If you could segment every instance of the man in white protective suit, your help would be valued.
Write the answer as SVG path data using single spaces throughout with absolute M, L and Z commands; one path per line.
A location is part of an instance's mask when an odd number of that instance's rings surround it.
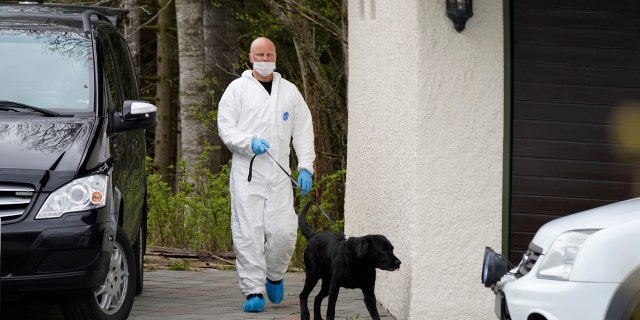
M 262 37 L 254 40 L 251 45 L 249 57 L 254 69 L 244 71 L 241 77 L 233 81 L 226 89 L 219 104 L 218 117 L 218 128 L 221 139 L 233 154 L 230 176 L 231 211 L 231 226 L 240 288 L 245 298 L 243 310 L 247 312 L 263 312 L 265 303 L 263 293 L 265 288 L 270 301 L 276 304 L 280 303 L 284 295 L 284 276 L 293 253 L 297 235 L 297 218 L 294 208 L 294 198 L 291 178 L 284 173 L 279 164 L 289 172 L 290 144 L 294 147 L 297 157 L 299 174 L 297 182 L 303 196 L 312 188 L 313 165 L 315 158 L 313 128 L 310 110 L 295 85 L 281 77 L 279 73 L 275 72 L 276 52 L 275 45 L 267 38 Z

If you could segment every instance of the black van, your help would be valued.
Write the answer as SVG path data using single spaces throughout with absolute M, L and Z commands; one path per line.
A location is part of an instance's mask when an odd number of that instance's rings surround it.
M 134 68 L 127 45 L 117 26 L 126 12 L 120 9 L 72 5 L 0 3 L 0 238 L 1 296 L 3 303 L 22 297 L 55 296 L 66 319 L 127 319 L 135 296 L 143 289 L 143 259 L 146 237 L 145 129 L 157 124 L 156 106 L 141 100 Z

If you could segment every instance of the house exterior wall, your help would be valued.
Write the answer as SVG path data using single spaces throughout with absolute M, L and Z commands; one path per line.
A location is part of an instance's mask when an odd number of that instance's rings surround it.
M 377 298 L 398 319 L 493 319 L 493 294 L 480 283 L 480 273 L 485 245 L 501 248 L 504 103 L 503 17 L 501 0 L 486 0 L 474 2 L 474 15 L 461 33 L 456 32 L 445 14 L 445 1 L 403 0 L 351 0 L 349 4 L 349 122 L 347 180 L 345 206 L 345 231 L 350 237 L 376 233 L 387 235 L 395 247 L 395 254 L 404 262 L 398 272 L 378 271 Z

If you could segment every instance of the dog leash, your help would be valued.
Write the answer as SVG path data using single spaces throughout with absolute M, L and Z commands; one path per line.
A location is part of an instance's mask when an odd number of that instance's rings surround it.
M 341 234 L 348 238 L 348 237 L 338 225 L 337 223 L 333 221 L 327 213 L 313 200 L 309 198 L 309 202 L 319 209 L 319 210 L 324 216 L 333 226 L 339 230 Z M 275 158 L 267 150 L 266 153 L 278 166 L 289 178 L 297 190 L 299 186 L 297 182 Z M 252 178 L 252 170 L 253 162 L 257 155 L 254 155 L 251 160 L 249 170 L 248 181 L 250 182 Z

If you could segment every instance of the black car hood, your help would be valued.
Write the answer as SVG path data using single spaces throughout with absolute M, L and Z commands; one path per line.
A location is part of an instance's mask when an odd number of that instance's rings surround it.
M 85 154 L 95 120 L 91 119 L 49 118 L 0 117 L 0 169 L 38 170 L 55 171 L 69 171 L 76 172 Z

